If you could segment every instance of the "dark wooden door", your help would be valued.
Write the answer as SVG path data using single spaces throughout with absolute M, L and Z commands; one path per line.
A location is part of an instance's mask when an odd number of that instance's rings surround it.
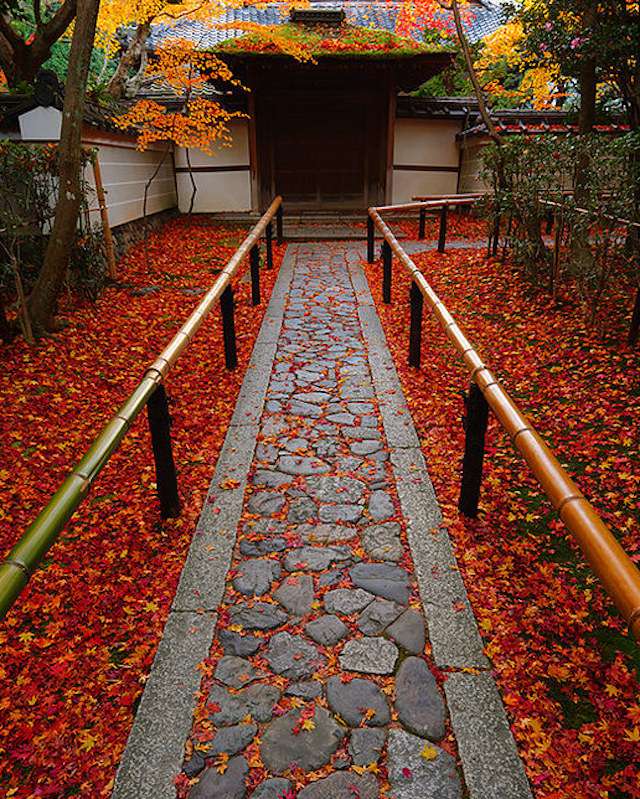
M 308 85 L 301 85 L 300 81 L 274 81 L 271 85 L 258 88 L 255 95 L 255 127 L 258 175 L 261 204 L 266 205 L 275 194 L 281 194 L 288 209 L 307 210 L 363 210 L 369 205 L 383 203 L 386 177 L 388 122 L 388 90 L 385 80 L 376 85 L 353 85 L 352 81 L 319 80 L 311 73 Z
M 330 108 L 309 98 L 299 98 L 294 107 L 285 101 L 276 105 L 273 132 L 273 163 L 275 192 L 287 198 L 287 203 L 295 206 L 332 207 L 364 207 L 366 191 L 367 121 L 367 109 L 362 102 L 333 101 Z

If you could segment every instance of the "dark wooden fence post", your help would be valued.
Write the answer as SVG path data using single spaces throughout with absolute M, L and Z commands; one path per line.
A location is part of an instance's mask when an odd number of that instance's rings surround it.
M 259 274 L 260 258 L 259 245 L 255 244 L 250 251 L 250 261 L 251 287 L 252 305 L 255 306 L 259 305 L 261 301 L 260 290 L 260 272 Z
M 237 356 L 234 315 L 234 305 L 233 290 L 229 284 L 223 292 L 221 296 L 220 301 L 222 316 L 224 347 L 226 368 L 230 370 L 236 368 L 238 363 Z
M 161 515 L 162 519 L 179 517 L 181 508 L 178 491 L 177 476 L 172 450 L 170 433 L 171 419 L 169 412 L 167 395 L 163 384 L 159 384 L 152 393 L 147 403 L 147 412 L 155 464 L 157 493 L 159 498 Z
M 500 216 L 496 215 L 494 226 L 492 243 L 491 254 L 493 257 L 497 256 L 498 248 L 499 244 L 500 228 Z
M 552 209 L 546 210 L 546 233 L 547 235 L 551 234 L 553 228 L 554 218 L 554 214 Z
M 419 214 L 419 223 L 418 238 L 422 240 L 425 238 L 426 216 L 426 209 L 421 207 Z
M 280 246 L 283 242 L 283 208 L 282 203 L 278 208 L 276 212 L 276 230 L 277 242 Z
M 373 219 L 369 216 L 367 218 L 367 262 L 371 265 L 375 259 L 375 227 Z
M 465 449 L 463 461 L 461 488 L 458 505 L 458 509 L 463 515 L 473 518 L 477 516 L 482 476 L 485 445 L 485 438 L 488 422 L 489 406 L 482 392 L 473 381 L 465 400 L 465 409 L 466 413 L 463 423 L 465 431 Z
M 446 204 L 441 205 L 440 218 L 439 237 L 438 244 L 438 253 L 445 253 L 447 226 L 447 217 L 448 205 Z
M 385 239 L 382 244 L 383 276 L 383 287 L 382 285 L 383 302 L 387 304 L 391 303 L 392 266 L 392 251 L 390 245 Z
M 265 230 L 266 252 L 266 267 L 270 270 L 273 266 L 273 225 L 271 220 L 267 225 Z
M 415 367 L 420 367 L 421 359 L 421 341 L 422 331 L 423 305 L 424 299 L 417 283 L 412 280 L 410 291 L 410 304 L 411 312 L 410 331 L 409 354 L 409 365 Z

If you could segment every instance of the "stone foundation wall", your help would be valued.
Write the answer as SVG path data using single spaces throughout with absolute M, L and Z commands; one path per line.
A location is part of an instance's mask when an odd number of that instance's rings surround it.
M 116 258 L 117 261 L 122 257 L 131 246 L 143 240 L 145 235 L 145 220 L 141 218 L 112 228 L 112 233 Z M 179 209 L 175 207 L 173 208 L 164 210 L 152 215 L 147 216 L 146 221 L 146 225 L 149 236 L 166 224 L 171 219 L 179 215 Z

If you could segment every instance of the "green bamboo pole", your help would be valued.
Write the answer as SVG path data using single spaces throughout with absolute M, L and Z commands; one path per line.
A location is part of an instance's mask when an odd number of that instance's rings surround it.
M 278 195 L 236 251 L 211 288 L 181 328 L 145 373 L 141 381 L 117 412 L 108 422 L 77 465 L 22 537 L 18 541 L 0 566 L 0 619 L 4 618 L 46 553 L 56 541 L 67 522 L 86 496 L 93 482 L 113 454 L 154 391 L 192 339 L 252 248 L 262 235 L 282 203 Z

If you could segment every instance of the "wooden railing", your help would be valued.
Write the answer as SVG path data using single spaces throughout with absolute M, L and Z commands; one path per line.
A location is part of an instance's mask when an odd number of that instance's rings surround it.
M 234 302 L 231 282 L 248 254 L 250 262 L 252 303 L 257 306 L 261 302 L 259 275 L 259 242 L 264 233 L 266 244 L 266 266 L 272 267 L 273 220 L 275 216 L 277 241 L 282 242 L 282 200 L 278 195 L 241 244 L 197 307 L 166 347 L 148 368 L 139 384 L 107 424 L 43 510 L 10 552 L 0 567 L 0 618 L 4 617 L 49 549 L 55 542 L 69 519 L 86 496 L 93 482 L 114 453 L 143 408 L 147 407 L 155 464 L 157 489 L 162 518 L 177 517 L 180 512 L 177 478 L 171 444 L 168 400 L 163 381 L 218 300 L 221 307 L 226 368 L 232 369 L 238 366 L 234 319 Z
M 402 247 L 382 217 L 381 212 L 440 207 L 462 202 L 449 199 L 369 209 L 368 262 L 374 262 L 373 238 L 376 228 L 383 237 L 382 253 L 383 265 L 383 302 L 391 303 L 392 260 L 393 254 L 412 276 L 410 296 L 411 316 L 409 339 L 409 364 L 418 367 L 421 359 L 421 331 L 424 300 L 470 372 L 471 382 L 466 402 L 465 446 L 459 508 L 463 514 L 472 517 L 477 515 L 489 411 L 492 411 L 523 457 L 562 520 L 581 548 L 587 560 L 626 621 L 633 636 L 640 641 L 640 572 L 534 428 L 486 365 L 424 276 Z

